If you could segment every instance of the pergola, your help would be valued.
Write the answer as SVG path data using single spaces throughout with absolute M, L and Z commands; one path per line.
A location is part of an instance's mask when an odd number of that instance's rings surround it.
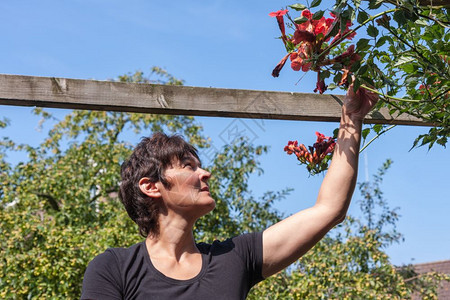
M 0 105 L 51 107 L 57 108 L 131 112 L 203 116 L 292 120 L 338 122 L 340 117 L 343 96 L 283 92 L 212 88 L 150 84 L 126 83 L 108 81 L 84 80 L 64 78 L 11 75 L 0 75 Z M 366 123 L 432 126 L 432 124 L 406 114 L 392 117 L 386 109 L 370 112 L 365 121 Z

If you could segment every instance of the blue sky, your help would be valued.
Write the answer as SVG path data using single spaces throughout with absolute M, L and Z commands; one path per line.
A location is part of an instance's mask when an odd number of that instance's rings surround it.
M 139 70 L 146 72 L 154 65 L 162 67 L 191 86 L 301 92 L 312 93 L 315 83 L 315 74 L 308 74 L 297 84 L 298 79 L 303 75 L 286 67 L 276 79 L 269 74 L 285 53 L 281 41 L 274 38 L 280 35 L 275 20 L 267 14 L 293 2 L 245 1 L 126 1 L 42 1 L 4 1 L 0 2 L 1 32 L 0 73 L 104 80 L 122 74 Z M 437 145 L 429 152 L 425 147 L 409 151 L 415 137 L 429 129 L 421 127 L 398 126 L 386 135 L 381 137 L 366 150 L 367 164 L 362 154 L 359 180 L 365 180 L 366 168 L 371 175 L 388 158 L 395 161 L 385 177 L 382 189 L 391 207 L 400 207 L 401 218 L 397 228 L 405 235 L 405 242 L 386 249 L 394 264 L 422 262 L 450 259 L 450 217 L 450 197 L 448 193 L 450 158 L 449 151 Z M 206 135 L 211 137 L 213 146 L 218 148 L 227 143 L 227 133 L 234 128 L 241 131 L 256 143 L 270 146 L 270 153 L 262 158 L 263 176 L 251 178 L 251 188 L 257 196 L 268 190 L 278 190 L 289 186 L 295 189 L 288 198 L 278 203 L 278 208 L 287 214 L 311 206 L 315 200 L 323 176 L 309 177 L 305 170 L 297 165 L 294 158 L 285 154 L 282 149 L 288 140 L 298 140 L 310 145 L 315 139 L 314 131 L 319 131 L 329 135 L 338 124 L 329 123 L 215 118 L 202 117 L 197 119 L 204 127 Z M 34 118 L 27 107 L 0 106 L 0 118 L 5 116 L 12 120 L 11 126 L 0 134 L 13 136 L 17 140 L 37 144 L 45 132 L 36 132 L 38 119 Z M 359 195 L 357 190 L 349 213 L 356 215 L 359 211 L 357 202 Z M 64 114 L 64 110 L 53 110 L 58 117 Z

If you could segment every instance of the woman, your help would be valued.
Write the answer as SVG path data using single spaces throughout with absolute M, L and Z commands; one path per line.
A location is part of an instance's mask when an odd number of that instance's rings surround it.
M 316 203 L 313 207 L 301 211 L 270 227 L 263 232 L 242 235 L 221 242 L 215 241 L 211 244 L 195 243 L 192 231 L 195 221 L 215 208 L 215 203 L 209 192 L 208 183 L 211 174 L 202 168 L 196 150 L 179 137 L 171 137 L 158 133 L 142 141 L 122 167 L 122 182 L 120 188 L 120 197 L 130 217 L 135 221 L 146 240 L 129 248 L 119 248 L 109 249 L 95 258 L 88 266 L 83 281 L 82 299 L 244 299 L 253 285 L 290 265 L 310 249 L 334 226 L 343 221 L 355 187 L 362 122 L 365 116 L 377 101 L 376 95 L 360 89 L 355 94 L 351 85 L 344 102 L 338 139 L 331 165 L 322 183 Z

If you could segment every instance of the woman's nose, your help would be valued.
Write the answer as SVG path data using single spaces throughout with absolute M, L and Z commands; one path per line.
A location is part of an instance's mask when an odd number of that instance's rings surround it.
M 201 172 L 200 175 L 200 179 L 203 180 L 207 180 L 211 177 L 211 173 L 209 171 L 199 168 L 200 172 Z

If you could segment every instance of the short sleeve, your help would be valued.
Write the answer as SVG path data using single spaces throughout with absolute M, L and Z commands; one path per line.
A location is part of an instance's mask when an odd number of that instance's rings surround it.
M 120 269 L 116 257 L 112 251 L 108 249 L 103 253 L 97 256 L 89 263 L 84 275 L 81 299 L 93 299 L 97 300 L 106 299 L 122 299 L 120 273 Z
M 262 275 L 263 254 L 262 239 L 262 232 L 253 233 L 245 234 L 235 237 L 232 240 L 235 246 L 235 249 L 244 261 L 244 262 L 249 273 L 250 278 L 249 278 L 251 286 L 256 284 L 264 279 Z

